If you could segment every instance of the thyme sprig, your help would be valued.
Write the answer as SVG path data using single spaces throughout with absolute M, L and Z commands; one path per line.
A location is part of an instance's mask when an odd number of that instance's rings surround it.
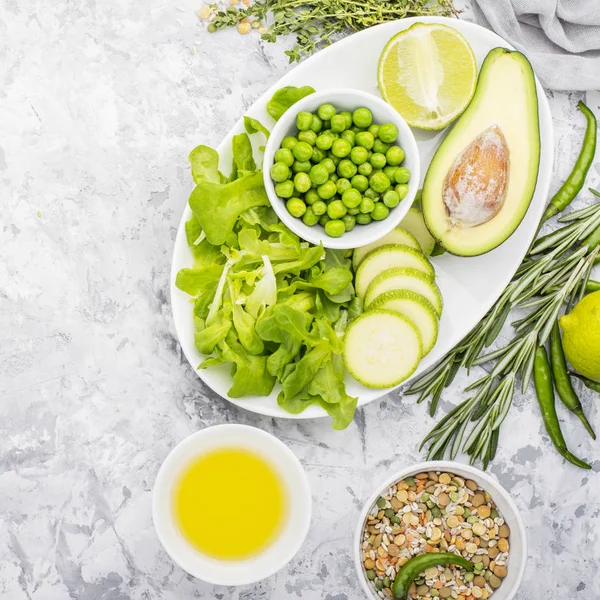
M 525 392 L 532 378 L 536 346 L 545 343 L 564 304 L 572 305 L 583 295 L 591 270 L 600 248 L 592 248 L 586 243 L 591 233 L 600 229 L 600 203 L 564 215 L 559 221 L 566 224 L 550 234 L 537 238 L 514 277 L 492 308 L 470 333 L 432 369 L 414 382 L 405 393 L 419 394 L 418 403 L 431 396 L 430 415 L 434 415 L 444 389 L 448 387 L 461 367 L 469 368 L 490 364 L 489 371 L 482 377 L 467 387 L 466 391 L 474 393 L 448 413 L 424 438 L 421 448 L 428 444 L 428 459 L 441 459 L 448 453 L 453 460 L 460 451 L 469 455 L 472 463 L 481 460 L 485 469 L 496 454 L 500 427 L 510 409 L 519 377 L 521 393 Z M 530 309 L 526 316 L 512 323 L 517 336 L 504 346 L 486 354 L 481 353 L 495 341 L 513 308 Z M 471 423 L 473 428 L 466 434 Z
M 296 43 L 292 49 L 285 52 L 291 62 L 298 62 L 305 56 L 311 54 L 318 48 L 332 43 L 336 37 L 348 31 L 356 32 L 378 24 L 408 17 L 437 15 L 438 16 L 457 16 L 458 12 L 453 5 L 452 0 L 379 0 L 257 0 L 249 6 L 237 10 L 234 6 L 222 11 L 217 5 L 209 5 L 215 16 L 209 28 L 214 31 L 237 25 L 244 21 L 252 19 L 267 27 L 267 31 L 263 31 L 261 36 L 263 40 L 274 43 L 282 36 L 291 34 L 296 36 Z

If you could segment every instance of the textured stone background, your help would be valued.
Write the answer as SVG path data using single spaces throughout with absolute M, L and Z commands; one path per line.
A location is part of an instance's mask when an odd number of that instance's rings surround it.
M 281 48 L 261 43 L 256 36 L 239 37 L 234 31 L 209 37 L 197 19 L 198 0 L 55 0 L 2 0 L 0 8 L 0 598 L 10 600 L 117 600 L 258 599 L 357 600 L 362 597 L 352 565 L 351 538 L 360 504 L 387 473 L 421 458 L 416 445 L 432 423 L 421 406 L 397 392 L 360 410 L 354 423 L 345 433 L 332 432 L 328 421 L 276 421 L 239 410 L 207 391 L 183 357 L 173 333 L 167 289 L 172 247 L 178 222 L 190 188 L 186 156 L 200 142 L 216 145 L 246 108 L 289 68 Z M 215 588 L 193 579 L 174 566 L 159 544 L 151 524 L 151 488 L 159 465 L 171 448 L 186 435 L 207 425 L 228 422 L 247 423 L 269 430 L 289 444 L 307 468 L 314 495 L 314 524 L 301 552 L 284 571 L 256 585 L 243 588 Z M 517 399 L 501 437 L 499 456 L 491 471 L 512 492 L 527 522 L 530 542 L 529 566 L 518 600 L 596 598 L 595 574 L 600 556 L 600 453 L 574 419 L 560 410 L 569 443 L 577 454 L 593 459 L 594 469 L 588 474 L 566 465 L 551 448 L 531 395 Z M 556 187 L 575 159 L 584 121 L 574 108 L 581 94 L 549 94 L 556 132 Z M 442 402 L 445 410 L 458 399 L 465 379 L 460 377 Z M 589 393 L 582 398 L 592 421 L 600 428 L 597 403 Z M 600 94 L 588 94 L 587 102 L 599 114 Z M 589 183 L 599 184 L 600 166 L 595 166 Z M 592 201 L 587 192 L 579 203 Z

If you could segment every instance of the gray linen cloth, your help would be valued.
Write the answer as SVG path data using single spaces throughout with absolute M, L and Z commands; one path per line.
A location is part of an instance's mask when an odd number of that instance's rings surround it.
M 476 17 L 479 23 L 492 29 L 529 58 L 543 86 L 555 90 L 600 90 L 600 0 L 475 0 L 474 7 Z

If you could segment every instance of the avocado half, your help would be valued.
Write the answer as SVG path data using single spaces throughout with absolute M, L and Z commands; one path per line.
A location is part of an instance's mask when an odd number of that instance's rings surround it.
M 537 92 L 534 74 L 530 63 L 523 54 L 503 48 L 494 48 L 486 57 L 481 68 L 475 93 L 470 104 L 436 151 L 425 178 L 422 195 L 422 208 L 425 222 L 432 235 L 445 249 L 454 254 L 464 256 L 480 255 L 497 247 L 515 231 L 526 213 L 534 193 L 538 175 L 540 156 L 540 139 Z

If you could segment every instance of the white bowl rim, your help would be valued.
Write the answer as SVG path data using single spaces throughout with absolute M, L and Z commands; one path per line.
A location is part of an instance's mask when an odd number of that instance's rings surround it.
M 305 470 L 299 459 L 283 441 L 265 430 L 245 424 L 232 424 L 227 423 L 208 426 L 192 433 L 184 438 L 172 448 L 163 461 L 156 476 L 152 492 L 152 518 L 155 530 L 161 544 L 174 563 L 178 565 L 181 569 L 200 580 L 213 585 L 236 586 L 252 584 L 270 577 L 288 564 L 301 548 L 309 531 L 312 515 L 312 494 L 308 478 Z M 158 491 L 163 480 L 167 475 L 168 470 L 173 468 L 172 462 L 175 458 L 176 451 L 182 447 L 196 445 L 208 432 L 212 435 L 218 430 L 227 430 L 238 433 L 241 439 L 248 440 L 247 435 L 253 435 L 261 438 L 274 446 L 277 451 L 286 455 L 295 468 L 294 473 L 286 472 L 280 474 L 285 480 L 296 477 L 302 489 L 303 498 L 300 502 L 304 505 L 300 533 L 286 551 L 279 553 L 279 560 L 269 568 L 255 576 L 243 578 L 239 577 L 234 580 L 224 580 L 207 573 L 190 572 L 184 561 L 173 549 L 164 537 L 168 523 L 167 515 L 159 507 L 159 496 Z M 276 539 L 273 545 L 278 544 Z M 234 560 L 231 565 L 236 565 Z
M 496 494 L 502 496 L 503 500 L 507 503 L 514 514 L 514 519 L 511 519 L 510 525 L 511 531 L 515 525 L 523 546 L 523 556 L 518 568 L 517 577 L 505 600 L 512 600 L 520 587 L 526 569 L 528 548 L 526 530 L 519 509 L 510 495 L 502 485 L 485 472 L 472 466 L 454 461 L 439 460 L 421 462 L 401 469 L 390 476 L 381 484 L 377 486 L 375 491 L 364 504 L 361 511 L 353 539 L 355 569 L 362 588 L 366 595 L 373 600 L 377 600 L 364 577 L 360 553 L 364 522 L 369 511 L 382 492 L 398 481 L 421 472 L 438 471 L 454 473 L 459 475 L 466 474 L 492 495 Z
M 263 164 L 263 176 L 265 188 L 271 205 L 282 222 L 302 239 L 316 245 L 322 243 L 325 248 L 338 249 L 351 249 L 372 243 L 383 237 L 396 228 L 411 208 L 419 188 L 420 174 L 420 159 L 419 150 L 413 132 L 404 119 L 393 107 L 382 99 L 368 92 L 352 88 L 333 88 L 312 93 L 292 105 L 278 120 L 272 130 L 265 148 Z M 376 222 L 376 226 L 370 227 L 373 223 L 352 231 L 361 231 L 360 243 L 352 236 L 353 242 L 349 242 L 349 235 L 344 235 L 338 238 L 331 238 L 320 229 L 314 229 L 304 225 L 301 220 L 291 216 L 288 212 L 283 201 L 275 192 L 274 185 L 270 175 L 270 170 L 274 160 L 274 155 L 296 115 L 307 106 L 340 95 L 346 96 L 349 101 L 355 101 L 368 108 L 374 107 L 389 114 L 389 121 L 397 125 L 405 154 L 412 162 L 408 194 L 386 219 Z

